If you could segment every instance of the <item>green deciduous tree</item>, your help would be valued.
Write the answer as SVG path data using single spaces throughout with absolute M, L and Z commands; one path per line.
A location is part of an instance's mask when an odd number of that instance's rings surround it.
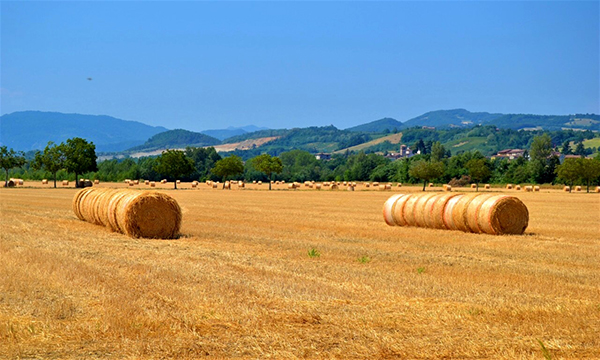
M 434 179 L 438 178 L 444 174 L 444 167 L 443 163 L 439 162 L 431 162 L 423 160 L 419 160 L 412 164 L 409 173 L 412 177 L 423 180 L 423 191 L 425 191 L 427 182 Z
M 35 153 L 35 157 L 32 163 L 32 168 L 37 169 L 44 169 L 52 173 L 54 182 L 54 188 L 56 188 L 57 172 L 65 168 L 66 160 L 65 147 L 64 143 L 59 145 L 49 141 L 43 152 L 38 151 Z
M 10 169 L 17 167 L 23 166 L 26 162 L 26 160 L 23 151 L 14 151 L 12 148 L 8 150 L 7 146 L 0 146 L 0 167 L 5 170 L 6 174 L 5 179 L 5 188 L 8 184 L 8 174 Z
M 272 174 L 275 173 L 277 174 L 282 172 L 283 168 L 283 164 L 280 158 L 272 156 L 268 154 L 262 154 L 252 159 L 253 164 L 256 169 L 264 173 L 268 176 L 269 182 L 269 190 L 271 190 L 271 184 Z
M 598 180 L 600 177 L 600 161 L 593 159 L 586 159 L 582 158 L 578 160 L 580 164 L 579 169 L 581 173 L 580 177 L 587 186 L 587 191 L 589 194 L 589 188 L 591 183 Z
M 581 170 L 580 168 L 581 164 L 579 159 L 568 158 L 570 159 L 565 159 L 563 163 L 557 167 L 556 172 L 558 176 L 565 184 L 569 185 L 571 191 L 573 185 L 581 176 Z
M 470 177 L 475 181 L 476 185 L 476 191 L 478 191 L 478 187 L 480 182 L 485 181 L 490 178 L 491 174 L 491 169 L 490 171 L 489 163 L 487 159 L 483 158 L 484 159 L 472 159 L 468 161 L 465 165 L 468 171 Z
M 223 181 L 223 187 L 224 189 L 226 179 L 231 176 L 241 175 L 244 171 L 244 165 L 242 159 L 238 156 L 232 155 L 216 162 L 214 166 L 211 171 L 215 175 L 222 177 Z
M 446 155 L 446 150 L 442 144 L 438 141 L 437 141 L 432 144 L 431 153 L 431 160 L 434 161 L 441 161 Z
M 166 149 L 156 160 L 154 168 L 156 172 L 164 176 L 172 178 L 174 185 L 174 189 L 177 189 L 177 177 L 184 176 L 194 173 L 195 169 L 193 160 L 187 157 L 183 151 L 177 150 L 170 150 Z
M 96 164 L 97 157 L 95 151 L 95 145 L 91 142 L 87 142 L 84 138 L 75 137 L 67 140 L 63 146 L 62 143 L 65 159 L 64 168 L 69 172 L 75 173 L 75 179 L 76 187 L 79 187 L 78 175 L 91 171 L 97 171 L 97 162 Z

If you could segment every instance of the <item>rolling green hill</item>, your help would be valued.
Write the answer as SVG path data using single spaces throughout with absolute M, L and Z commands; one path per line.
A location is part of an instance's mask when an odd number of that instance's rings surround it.
M 355 132 L 359 132 L 380 133 L 385 131 L 389 131 L 400 130 L 405 127 L 402 122 L 396 120 L 392 118 L 384 118 L 382 119 L 345 129 L 345 130 Z
M 600 116 L 593 114 L 559 115 L 539 115 L 517 114 L 509 114 L 493 119 L 485 123 L 495 125 L 500 128 L 517 129 L 540 128 L 546 130 L 576 129 L 600 131 Z
M 171 130 L 154 135 L 147 141 L 143 144 L 129 149 L 126 151 L 131 152 L 151 151 L 161 149 L 183 148 L 188 146 L 195 147 L 200 147 L 216 145 L 222 143 L 217 139 L 201 133 L 193 132 L 181 129 L 177 129 L 175 130 Z
M 470 127 L 488 122 L 502 116 L 502 114 L 493 114 L 485 112 L 470 112 L 464 109 L 456 109 L 452 110 L 443 110 L 433 111 L 403 122 L 404 127 L 420 127 L 425 126 L 439 128 Z

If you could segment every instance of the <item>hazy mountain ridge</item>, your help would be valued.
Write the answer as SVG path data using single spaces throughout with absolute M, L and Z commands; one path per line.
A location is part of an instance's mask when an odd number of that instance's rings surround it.
M 154 135 L 143 144 L 131 148 L 127 150 L 128 152 L 141 151 L 150 151 L 171 148 L 169 149 L 184 148 L 188 146 L 197 147 L 213 146 L 221 143 L 221 141 L 205 134 L 181 129 L 176 129 L 174 130 L 170 130 Z
M 59 143 L 73 137 L 81 137 L 94 143 L 98 152 L 113 152 L 122 151 L 133 146 L 141 144 L 154 135 L 167 130 L 166 128 L 150 126 L 140 122 L 118 119 L 110 116 L 98 115 L 69 114 L 54 112 L 24 111 L 1 115 L 0 120 L 0 143 L 16 150 L 26 151 L 39 149 L 43 149 L 50 140 Z

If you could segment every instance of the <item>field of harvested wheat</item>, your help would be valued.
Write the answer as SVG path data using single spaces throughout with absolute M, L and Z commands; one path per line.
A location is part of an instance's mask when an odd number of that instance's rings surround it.
M 359 185 L 355 191 L 316 191 L 303 186 L 297 190 L 287 190 L 287 185 L 275 185 L 276 191 L 266 191 L 268 185 L 249 185 L 244 189 L 223 190 L 180 183 L 181 190 L 173 191 L 172 184 L 156 185 L 177 200 L 183 211 L 182 237 L 174 240 L 135 239 L 77 219 L 70 206 L 76 189 L 26 184 L 24 188 L 0 189 L 0 272 L 0 358 L 78 359 L 85 358 L 358 358 L 563 359 L 600 358 L 600 194 L 572 193 L 545 189 L 534 193 L 493 189 L 518 196 L 529 208 L 529 226 L 523 236 L 498 236 L 418 228 L 390 227 L 382 219 L 382 205 L 392 193 L 420 191 L 420 187 L 403 187 L 388 191 L 367 191 Z M 102 184 L 98 187 L 128 187 L 124 184 Z

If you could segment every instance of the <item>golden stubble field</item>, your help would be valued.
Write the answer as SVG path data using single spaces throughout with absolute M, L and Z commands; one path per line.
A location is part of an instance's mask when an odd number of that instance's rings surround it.
M 24 188 L 0 189 L 1 218 L 0 261 L 0 358 L 70 359 L 95 358 L 361 358 L 365 359 L 400 358 L 415 359 L 448 358 L 540 359 L 547 355 L 555 359 L 600 358 L 600 195 L 543 190 L 539 193 L 510 192 L 523 200 L 530 210 L 530 224 L 524 236 L 497 236 L 415 228 L 388 227 L 381 217 L 382 204 L 392 193 L 419 191 L 418 187 L 379 191 L 265 191 L 254 185 L 244 190 L 214 190 L 201 183 L 197 189 L 170 190 L 171 184 L 160 189 L 177 199 L 183 210 L 182 238 L 175 240 L 133 239 L 75 219 L 70 206 L 75 189 Z M 99 185 L 103 187 L 124 187 L 124 183 Z M 309 257 L 312 248 L 321 255 Z

